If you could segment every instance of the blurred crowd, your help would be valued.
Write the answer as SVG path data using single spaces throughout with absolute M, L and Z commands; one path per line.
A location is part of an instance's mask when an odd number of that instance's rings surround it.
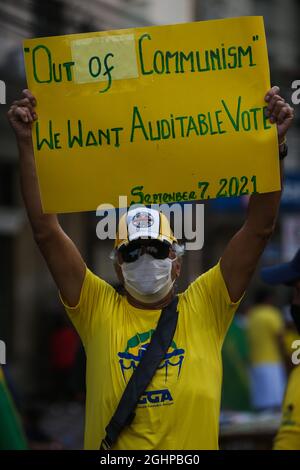
M 271 413 L 282 412 L 280 425 L 272 445 L 274 449 L 287 450 L 300 450 L 300 396 L 299 392 L 300 376 L 300 249 L 291 261 L 277 266 L 262 269 L 261 274 L 262 279 L 269 287 L 257 291 L 253 305 L 244 311 L 238 312 L 229 330 L 223 349 L 224 372 L 222 409 L 229 411 L 244 411 L 248 410 L 254 413 Z M 284 286 L 288 292 L 288 303 L 279 307 L 275 300 L 275 290 Z

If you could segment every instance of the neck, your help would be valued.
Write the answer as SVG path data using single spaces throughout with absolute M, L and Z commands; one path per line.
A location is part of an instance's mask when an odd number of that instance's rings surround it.
M 174 289 L 172 288 L 168 294 L 162 299 L 154 303 L 143 303 L 143 302 L 136 299 L 126 291 L 127 301 L 128 299 L 129 305 L 130 304 L 136 308 L 142 309 L 145 310 L 156 310 L 161 309 L 167 306 L 171 301 L 174 296 Z

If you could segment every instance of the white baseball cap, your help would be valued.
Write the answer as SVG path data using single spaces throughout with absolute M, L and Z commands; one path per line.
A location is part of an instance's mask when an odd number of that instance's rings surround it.
M 115 248 L 119 249 L 121 246 L 126 245 L 132 241 L 142 238 L 145 239 L 156 239 L 161 241 L 165 241 L 171 244 L 177 242 L 177 240 L 174 236 L 167 218 L 163 213 L 154 209 L 150 209 L 146 207 L 137 207 L 139 208 L 130 209 L 127 213 L 122 216 L 120 220 L 115 244 Z

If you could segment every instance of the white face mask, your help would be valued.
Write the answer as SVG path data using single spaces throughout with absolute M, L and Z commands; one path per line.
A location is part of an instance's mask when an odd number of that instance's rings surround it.
M 155 302 L 164 298 L 170 291 L 175 281 L 172 281 L 171 275 L 172 263 L 175 259 L 166 258 L 161 260 L 153 258 L 150 254 L 144 254 L 139 257 L 137 261 L 130 263 L 123 263 L 121 267 L 125 283 L 125 288 L 129 294 L 138 300 L 147 303 Z

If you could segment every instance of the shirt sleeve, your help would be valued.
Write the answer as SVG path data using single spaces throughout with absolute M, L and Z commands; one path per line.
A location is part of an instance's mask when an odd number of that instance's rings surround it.
M 186 292 L 189 299 L 196 310 L 198 305 L 202 307 L 203 311 L 198 314 L 206 316 L 205 320 L 213 327 L 221 343 L 222 344 L 234 315 L 243 297 L 236 302 L 232 302 L 229 295 L 220 267 L 220 261 L 219 263 L 197 278 L 189 287 Z
M 61 301 L 68 315 L 81 338 L 85 347 L 93 332 L 96 323 L 100 323 L 108 320 L 109 314 L 113 311 L 113 306 L 119 296 L 113 287 L 86 268 L 85 276 L 81 290 L 80 296 L 77 306 L 72 307 L 67 304 L 62 297 L 61 292 L 59 295 Z
M 270 326 L 272 330 L 275 335 L 279 335 L 284 332 L 284 321 L 280 311 L 276 308 L 272 308 L 270 311 L 270 315 L 269 320 Z

